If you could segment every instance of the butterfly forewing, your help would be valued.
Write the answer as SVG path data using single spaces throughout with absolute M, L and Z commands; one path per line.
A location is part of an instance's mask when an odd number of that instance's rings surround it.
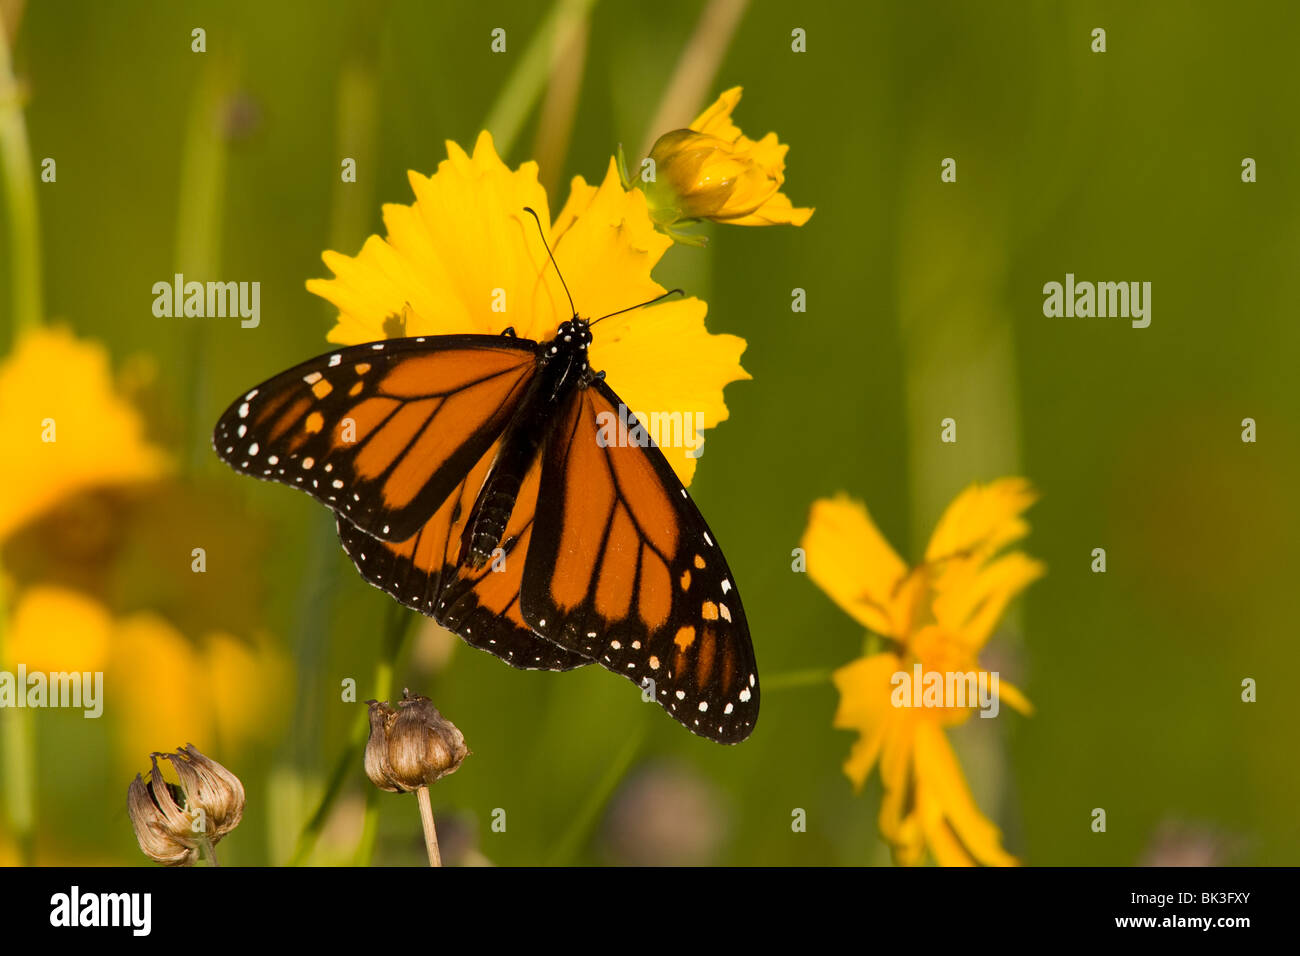
M 239 472 L 303 489 L 373 537 L 399 542 L 410 540 L 496 441 L 536 372 L 535 344 L 498 336 L 462 335 L 388 340 L 327 353 L 274 377 L 235 401 L 219 420 L 212 441 L 219 456 Z
M 618 415 L 622 403 L 602 381 L 578 391 L 547 442 L 533 541 L 523 581 L 523 618 L 539 633 L 563 647 L 593 659 L 646 689 L 652 680 L 655 698 L 673 717 L 695 733 L 727 744 L 745 739 L 756 724 L 759 701 L 757 673 L 745 615 L 730 570 L 705 521 L 663 455 L 653 444 L 602 445 L 597 414 Z

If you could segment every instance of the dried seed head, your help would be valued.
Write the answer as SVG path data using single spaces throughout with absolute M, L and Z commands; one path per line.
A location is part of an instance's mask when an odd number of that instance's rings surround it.
M 405 691 L 396 708 L 384 702 L 369 701 L 370 734 L 365 753 L 366 774 L 376 786 L 389 791 L 414 791 L 456 771 L 469 752 L 461 732 L 440 714 L 428 697 L 410 695 L 409 691 Z
M 170 866 L 193 865 L 197 860 L 200 846 L 205 840 L 214 845 L 240 823 L 245 802 L 245 792 L 239 779 L 222 766 L 203 755 L 191 744 L 174 753 L 150 755 L 152 766 L 147 783 L 139 774 L 128 788 L 128 811 L 142 852 L 156 862 Z M 157 761 L 161 758 L 170 761 L 180 780 L 179 784 L 168 783 L 163 777 Z

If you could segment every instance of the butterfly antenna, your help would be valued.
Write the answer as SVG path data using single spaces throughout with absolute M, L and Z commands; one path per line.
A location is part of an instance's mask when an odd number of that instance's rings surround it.
M 602 320 L 611 317 L 641 308 L 653 304 L 673 295 L 684 295 L 684 290 L 680 288 L 675 288 L 647 301 L 606 315 L 592 321 L 590 324 L 593 325 Z
M 573 316 L 577 318 L 577 311 L 570 293 L 562 274 L 559 269 L 549 245 L 546 240 L 545 232 L 540 221 L 538 214 L 530 207 L 525 206 L 524 211 L 531 215 L 534 219 L 537 225 L 541 239 L 545 248 L 565 291 L 568 298 Z

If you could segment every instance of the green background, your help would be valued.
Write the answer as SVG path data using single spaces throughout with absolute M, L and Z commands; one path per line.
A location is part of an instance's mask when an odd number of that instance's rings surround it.
M 708 300 L 710 329 L 746 337 L 748 381 L 727 388 L 731 419 L 711 434 L 692 492 L 724 547 L 744 597 L 764 684 L 763 715 L 750 741 L 728 749 L 689 735 L 602 668 L 557 675 L 518 672 L 463 646 L 437 675 L 403 657 L 396 683 L 427 694 L 465 732 L 474 756 L 433 790 L 436 814 L 494 863 L 618 862 L 612 807 L 653 768 L 670 768 L 711 807 L 718 844 L 697 859 L 737 864 L 888 863 L 875 827 L 878 783 L 856 795 L 840 769 L 853 737 L 830 726 L 837 699 L 826 675 L 862 651 L 863 632 L 790 564 L 812 500 L 843 489 L 866 501 L 885 535 L 913 561 L 946 503 L 969 482 L 1022 473 L 1042 491 L 1023 549 L 1049 565 L 992 641 L 985 659 L 1026 692 L 1038 711 L 965 726 L 952 736 L 981 808 L 1003 828 L 1007 849 L 1031 864 L 1133 864 L 1208 845 L 1218 863 L 1294 864 L 1300 856 L 1295 750 L 1298 509 L 1296 261 L 1300 252 L 1300 91 L 1293 74 L 1300 6 L 1278 3 L 752 3 L 694 111 L 732 84 L 746 87 L 736 120 L 754 138 L 774 129 L 789 145 L 786 194 L 818 211 L 805 228 L 713 228 L 708 249 L 673 248 L 655 276 Z M 538 3 L 32 3 L 15 44 L 34 159 L 57 158 L 58 183 L 38 185 L 47 315 L 108 344 L 118 362 L 144 352 L 159 368 L 158 398 L 146 409 L 152 436 L 189 462 L 197 501 L 175 521 L 220 524 L 228 513 L 259 528 L 249 588 L 213 601 L 280 636 L 297 669 L 289 728 L 239 760 L 250 798 L 244 825 L 222 844 L 224 863 L 280 863 L 300 819 L 269 793 L 290 777 L 309 792 L 326 776 L 356 714 L 336 693 L 341 677 L 356 677 L 363 701 L 391 601 L 362 581 L 332 539 L 332 518 L 305 497 L 235 476 L 209 453 L 207 431 L 234 394 L 323 349 L 333 312 L 303 289 L 327 247 L 353 254 L 381 226 L 380 203 L 411 201 L 406 170 L 434 171 L 448 138 L 470 145 L 550 7 Z M 571 141 L 549 182 L 599 177 L 620 142 L 634 155 L 699 16 L 699 3 L 595 4 Z M 121 806 L 125 788 L 92 732 L 53 717 L 38 722 L 41 838 L 122 862 L 142 862 Z M 207 277 L 261 282 L 261 327 L 245 331 L 232 319 L 155 319 L 150 288 L 186 262 Z M 1070 272 L 1081 280 L 1152 281 L 1152 325 L 1134 330 L 1125 320 L 1045 318 L 1041 286 Z M 422 860 L 413 799 L 381 795 L 377 862 Z M 504 157 L 512 166 L 535 155 L 536 107 Z M 213 136 L 211 103 L 244 116 L 241 132 Z M 341 812 L 356 813 L 367 786 L 357 765 Z M 359 158 L 358 184 L 339 183 L 340 155 Z M 0 349 L 12 338 L 9 295 L 0 296 Z M 0 240 L 0 289 L 10 286 L 8 231 Z M 150 567 L 139 567 L 137 603 L 149 604 Z M 325 843 L 320 860 L 346 859 L 352 845 Z M 492 28 L 507 29 L 508 53 L 489 52 Z M 192 27 L 207 29 L 207 54 L 190 52 Z M 944 417 L 957 420 L 957 444 L 938 441 Z M 1244 677 L 1259 681 L 1258 703 L 1239 700 Z M 1242 158 L 1258 161 L 1258 183 L 1241 182 Z M 944 157 L 957 159 L 957 183 L 939 181 Z M 1107 52 L 1090 52 L 1092 28 L 1107 29 Z M 791 52 L 791 28 L 807 30 L 807 53 Z M 1258 443 L 1241 442 L 1242 418 L 1257 420 Z M 1089 572 L 1095 547 L 1107 549 L 1106 574 Z M 807 313 L 791 313 L 793 288 L 807 290 Z M 506 809 L 507 832 L 490 831 L 492 809 Z M 793 809 L 807 810 L 807 833 L 791 832 Z M 1095 807 L 1107 810 L 1107 833 L 1090 830 Z M 361 107 L 340 106 L 347 90 L 362 90 Z

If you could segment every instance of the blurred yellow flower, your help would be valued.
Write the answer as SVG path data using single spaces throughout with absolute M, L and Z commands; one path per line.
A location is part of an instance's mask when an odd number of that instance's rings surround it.
M 810 576 L 844 610 L 871 631 L 888 640 L 888 649 L 853 661 L 833 674 L 841 699 L 834 726 L 860 732 L 843 770 L 859 789 L 878 763 L 884 792 L 879 822 L 899 864 L 919 864 L 927 846 L 940 865 L 1014 865 L 1017 861 L 1002 849 L 999 830 L 977 808 L 942 728 L 966 721 L 979 705 L 978 700 L 961 707 L 946 699 L 921 707 L 898 703 L 902 675 L 975 674 L 980 687 L 992 687 L 997 698 L 1025 714 L 1032 712 L 1029 702 L 1014 686 L 980 668 L 977 657 L 1011 600 L 1045 572 L 1045 566 L 1019 552 L 997 553 L 1029 531 L 1021 515 L 1037 497 L 1027 481 L 1015 477 L 968 487 L 950 504 L 933 533 L 921 565 L 910 569 L 880 534 L 864 505 L 842 496 L 815 502 L 802 542 Z
M 9 626 L 5 668 L 23 664 L 28 672 L 103 672 L 103 713 L 114 729 L 113 740 L 125 770 L 135 768 L 142 754 L 168 748 L 167 742 L 186 738 L 233 752 L 258 739 L 269 739 L 284 719 L 289 700 L 284 691 L 290 672 L 282 653 L 217 631 L 192 642 L 159 615 L 143 611 L 115 621 L 102 604 L 72 589 L 39 584 L 19 593 Z
M 114 736 L 121 758 L 133 768 L 142 754 L 167 749 L 167 740 L 185 739 L 224 753 L 235 753 L 257 740 L 272 740 L 282 723 L 292 698 L 284 691 L 291 675 L 283 655 L 267 644 L 254 644 L 217 631 L 191 642 L 159 615 L 144 611 L 119 621 L 114 633 L 112 658 L 106 676 L 106 709 L 118 718 L 121 730 Z
M 6 435 L 5 489 L 0 498 L 0 541 L 68 494 L 91 487 L 153 480 L 169 469 L 165 454 L 146 441 L 141 416 L 114 391 L 107 350 L 96 342 L 76 339 L 68 329 L 40 327 L 27 332 L 17 342 L 13 353 L 0 363 L 0 434 Z
M 730 118 L 741 97 L 742 87 L 735 87 L 725 92 L 686 129 L 675 130 L 661 136 L 651 149 L 650 158 L 654 161 L 655 179 L 644 184 L 652 219 L 672 236 L 675 222 L 706 219 L 737 225 L 805 224 L 814 212 L 812 208 L 795 208 L 781 190 L 784 183 L 785 156 L 789 147 L 780 143 L 775 133 L 769 133 L 757 142 L 746 137 Z
M 309 280 L 306 288 L 334 304 L 341 312 L 328 340 L 350 346 L 387 337 L 469 333 L 498 334 L 511 325 L 521 337 L 544 341 L 571 315 L 557 271 L 551 267 L 527 207 L 537 210 L 559 267 L 582 315 L 593 319 L 647 301 L 665 292 L 650 273 L 672 241 L 655 230 L 640 191 L 623 189 L 613 160 L 599 187 L 575 176 L 567 203 L 551 223 L 547 198 L 531 161 L 511 171 L 497 155 L 490 134 L 482 132 L 471 156 L 449 141 L 447 158 L 432 176 L 408 173 L 416 199 L 412 205 L 384 205 L 385 237 L 371 236 L 355 258 L 329 250 L 321 257 L 335 278 Z M 749 377 L 738 361 L 747 343 L 740 337 L 708 333 L 705 324 L 706 304 L 697 298 L 665 302 L 611 318 L 594 327 L 590 360 L 633 412 L 702 413 L 702 427 L 713 427 L 728 417 L 722 390 L 727 383 Z M 696 463 L 683 448 L 664 448 L 664 453 L 684 483 L 689 485 Z
M 109 654 L 113 620 L 106 608 L 97 601 L 77 591 L 58 586 L 38 585 L 21 592 L 14 608 L 6 648 L 6 668 L 22 662 L 29 672 L 103 671 Z

